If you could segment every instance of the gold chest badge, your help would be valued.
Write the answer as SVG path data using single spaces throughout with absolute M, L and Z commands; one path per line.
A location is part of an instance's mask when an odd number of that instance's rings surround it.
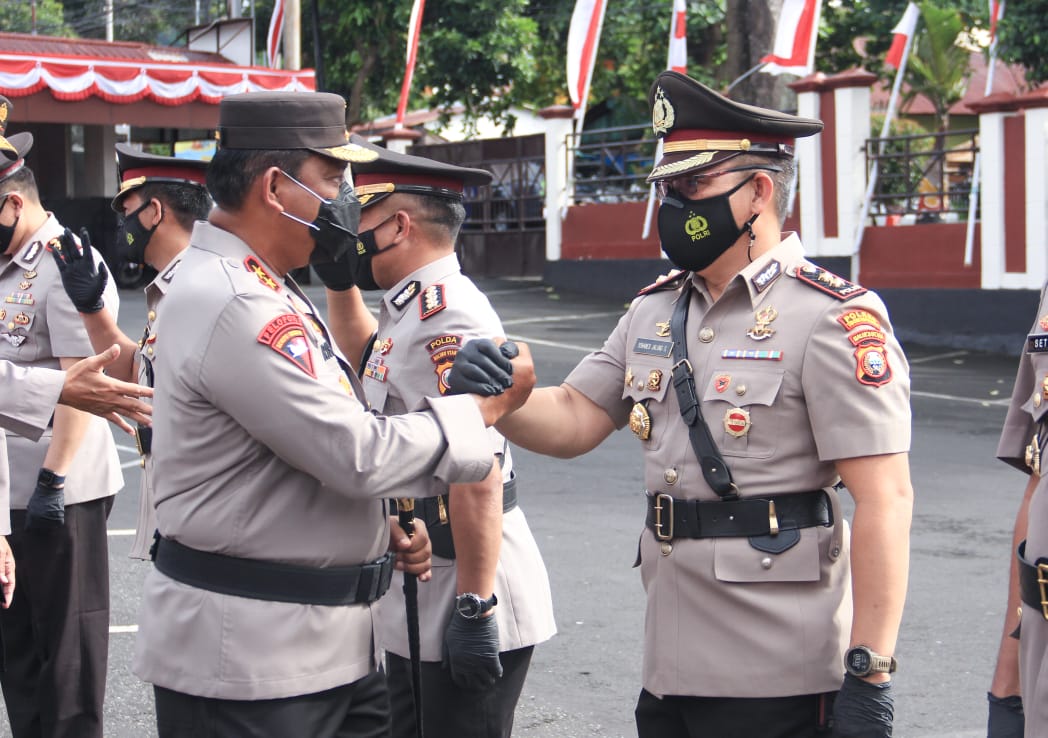
M 733 407 L 726 412 L 723 423 L 726 432 L 733 437 L 742 437 L 748 434 L 752 424 L 749 412 L 742 408 L 737 408 Z
M 644 441 L 649 440 L 651 431 L 651 419 L 648 411 L 644 404 L 640 403 L 636 403 L 631 410 L 629 417 L 629 425 L 630 429 L 640 440 Z
M 778 314 L 774 308 L 769 306 L 760 310 L 755 313 L 755 318 L 756 324 L 747 331 L 745 334 L 754 340 L 762 341 L 774 335 L 775 330 L 769 327 L 771 322 L 777 318 Z

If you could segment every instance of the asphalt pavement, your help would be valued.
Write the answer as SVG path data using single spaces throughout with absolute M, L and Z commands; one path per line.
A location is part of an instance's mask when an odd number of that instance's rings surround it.
M 906 345 L 912 371 L 913 441 L 910 464 L 916 493 L 909 593 L 897 653 L 895 736 L 902 738 L 972 738 L 985 735 L 985 699 L 1003 619 L 1012 524 L 1026 478 L 993 458 L 1014 377 L 1015 357 Z M 549 569 L 559 633 L 537 649 L 517 712 L 514 735 L 522 738 L 625 737 L 635 735 L 632 713 L 640 685 L 643 594 L 638 573 L 631 568 L 643 519 L 640 447 L 634 436 L 626 430 L 615 433 L 596 451 L 572 461 L 550 459 L 515 449 L 521 503 Z M 155 737 L 151 690 L 130 673 L 142 581 L 150 564 L 126 558 L 137 516 L 139 468 L 133 441 L 115 431 L 126 481 L 109 520 L 112 604 L 106 735 L 116 738 Z M 534 281 L 480 280 L 511 337 L 531 345 L 540 385 L 559 383 L 585 353 L 600 347 L 623 312 L 630 296 L 617 301 L 557 293 Z M 142 294 L 124 290 L 119 322 L 128 335 L 139 336 L 146 311 Z M 322 305 L 323 289 L 312 285 L 306 291 Z M 0 720 L 0 736 L 10 736 L 5 713 Z

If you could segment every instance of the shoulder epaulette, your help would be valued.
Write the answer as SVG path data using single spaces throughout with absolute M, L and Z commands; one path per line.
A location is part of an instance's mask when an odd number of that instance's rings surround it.
M 685 277 L 689 276 L 689 272 L 680 270 L 674 270 L 669 273 L 659 277 L 656 281 L 640 290 L 637 294 L 641 296 L 655 292 L 674 288 L 678 287 Z
M 447 307 L 447 303 L 445 297 L 445 289 L 443 284 L 437 283 L 429 286 L 424 289 L 418 299 L 420 313 L 419 320 L 426 320 Z
M 841 301 L 846 301 L 867 292 L 866 288 L 848 281 L 820 267 L 810 264 L 805 264 L 795 269 L 795 275 L 799 281 L 832 296 Z

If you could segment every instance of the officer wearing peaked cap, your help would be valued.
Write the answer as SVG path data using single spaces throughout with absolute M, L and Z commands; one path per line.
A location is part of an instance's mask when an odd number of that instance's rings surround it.
M 206 222 L 198 222 L 155 324 L 152 361 L 157 378 L 152 449 L 158 536 L 153 569 L 146 579 L 133 670 L 154 685 L 159 736 L 387 736 L 390 727 L 385 681 L 377 670 L 374 635 L 375 603 L 387 590 L 394 565 L 428 577 L 429 544 L 422 525 L 409 541 L 382 500 L 419 477 L 471 483 L 487 477 L 493 464 L 485 427 L 524 400 L 531 365 L 521 364 L 525 386 L 500 398 L 438 398 L 393 421 L 370 412 L 358 381 L 332 343 L 322 318 L 288 273 L 315 258 L 334 259 L 355 243 L 359 208 L 344 178 L 346 162 L 374 156 L 346 140 L 344 99 L 331 93 L 266 93 L 229 96 L 219 104 L 219 149 L 207 170 L 207 183 L 216 205 Z
M 454 247 L 465 214 L 464 189 L 489 184 L 490 172 L 392 152 L 355 137 L 353 141 L 375 153 L 375 160 L 352 164 L 355 191 L 362 204 L 360 247 L 351 252 L 342 268 L 314 265 L 327 286 L 330 322 L 341 347 L 363 368 L 362 384 L 374 409 L 398 415 L 448 391 L 446 376 L 461 345 L 469 338 L 503 336 L 505 331 L 487 299 L 461 271 Z M 512 456 L 503 438 L 493 430 L 490 448 L 500 461 L 482 483 L 450 485 L 437 479 L 419 479 L 398 494 L 416 498 L 415 514 L 424 518 L 434 544 L 433 579 L 420 588 L 422 729 L 426 735 L 495 738 L 510 738 L 516 709 L 535 645 L 550 638 L 555 631 L 549 582 L 539 551 L 519 504 Z M 416 736 L 404 595 L 396 579 L 389 595 L 381 604 L 380 643 L 387 652 L 394 737 Z M 377 322 L 364 306 L 354 286 L 385 290 Z
M 206 219 L 212 204 L 205 185 L 207 162 L 154 155 L 119 142 L 115 147 L 120 179 L 119 189 L 111 204 L 120 221 L 116 241 L 116 254 L 130 262 L 149 265 L 159 273 L 146 289 L 146 324 L 140 340 L 136 341 L 124 334 L 104 306 L 101 296 L 108 281 L 108 274 L 104 264 L 96 264 L 76 247 L 68 230 L 63 241 L 64 248 L 52 252 L 62 277 L 64 288 L 79 312 L 96 351 L 101 351 L 115 343 L 121 345 L 121 356 L 108 370 L 111 376 L 152 387 L 154 383 L 152 364 L 153 344 L 158 340 L 154 325 L 162 299 L 175 274 L 195 221 Z M 152 488 L 151 427 L 140 425 L 136 430 L 136 445 L 142 457 L 141 491 L 138 522 L 130 557 L 147 559 L 155 528 Z M 80 243 L 91 244 L 86 229 L 81 229 Z
M 62 406 L 55 409 L 51 427 L 42 434 L 7 431 L 11 495 L 11 546 L 19 566 L 20 590 L 8 609 L 0 610 L 7 667 L 0 677 L 13 736 L 103 736 L 102 711 L 105 691 L 108 635 L 109 585 L 106 519 L 123 479 L 112 435 L 103 420 Z M 65 228 L 42 206 L 34 173 L 24 162 L 34 142 L 31 133 L 5 134 L 0 140 L 0 358 L 28 369 L 66 369 L 94 353 L 76 309 L 62 288 L 58 270 L 46 250 L 60 247 Z M 111 285 L 104 296 L 115 321 L 119 300 Z M 30 394 L 40 386 L 32 382 L 9 391 Z
M 907 364 L 879 297 L 806 261 L 798 236 L 781 234 L 793 169 L 793 140 L 819 132 L 820 122 L 732 102 L 684 75 L 667 71 L 657 77 L 650 94 L 655 134 L 663 138 L 665 155 L 650 173 L 661 198 L 658 221 L 662 249 L 681 272 L 642 291 L 601 350 L 583 359 L 561 386 L 536 390 L 524 407 L 497 426 L 512 441 L 535 451 L 564 456 L 584 453 L 626 424 L 636 436 L 644 459 L 646 519 L 637 557 L 647 597 L 643 683 L 635 714 L 640 736 L 778 737 L 891 735 L 892 711 L 889 681 L 906 588 L 912 495 L 907 456 L 910 440 Z M 478 342 L 461 350 L 450 380 L 456 389 L 473 386 L 459 369 L 495 353 Z M 856 502 L 851 542 L 834 486 L 843 480 Z

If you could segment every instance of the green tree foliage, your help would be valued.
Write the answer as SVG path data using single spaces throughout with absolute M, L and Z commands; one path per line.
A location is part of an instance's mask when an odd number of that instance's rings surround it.
M 113 38 L 118 41 L 136 41 L 159 45 L 173 45 L 184 44 L 183 32 L 195 24 L 196 3 L 183 0 L 113 0 Z M 55 0 L 44 0 L 48 2 L 63 5 L 67 32 L 52 35 L 66 35 L 102 39 L 106 38 L 105 0 L 64 0 L 63 4 Z M 199 0 L 201 24 L 226 16 L 228 6 L 226 0 Z M 27 2 L 12 3 L 21 6 L 28 6 Z
M 65 22 L 62 3 L 58 0 L 37 0 L 35 11 L 35 22 L 33 16 L 33 8 L 29 2 L 0 2 L 0 28 L 7 32 L 22 33 L 35 33 L 40 35 L 63 36 L 73 35 L 71 29 Z
M 1002 59 L 1023 65 L 1026 70 L 1026 81 L 1035 84 L 1048 80 L 1048 0 L 1018 0 L 1008 3 L 1005 15 L 999 25 L 999 54 Z
M 957 43 L 965 29 L 961 14 L 954 7 L 943 7 L 927 0 L 920 3 L 921 21 L 909 58 L 906 81 L 909 85 L 907 100 L 921 93 L 929 99 L 935 109 L 940 132 L 948 129 L 949 108 L 964 96 L 970 74 L 969 51 Z

